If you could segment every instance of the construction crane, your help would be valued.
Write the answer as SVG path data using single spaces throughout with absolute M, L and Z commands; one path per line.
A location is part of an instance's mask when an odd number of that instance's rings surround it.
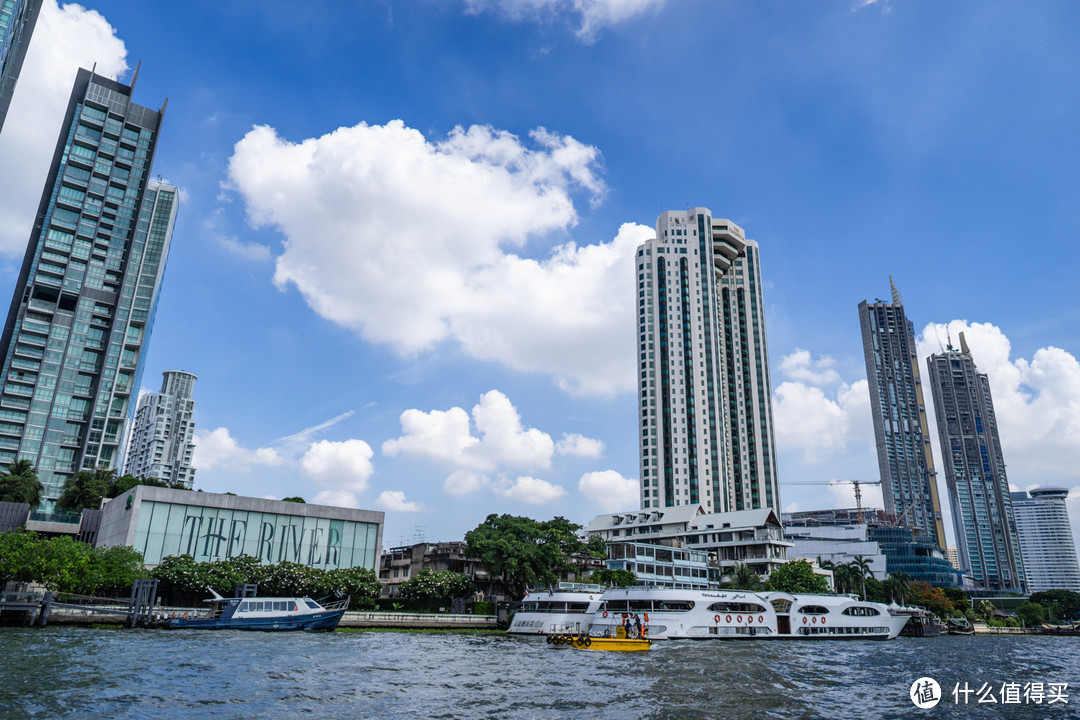
M 782 483 L 782 485 L 808 485 L 831 486 L 847 484 L 853 485 L 857 509 L 857 520 L 859 524 L 863 524 L 863 519 L 861 497 L 861 485 L 881 485 L 880 481 L 842 480 L 831 480 L 829 481 L 799 481 Z

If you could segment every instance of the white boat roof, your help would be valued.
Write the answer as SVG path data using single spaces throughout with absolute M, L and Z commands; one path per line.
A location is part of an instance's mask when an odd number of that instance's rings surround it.
M 757 528 L 769 524 L 780 526 L 780 522 L 772 509 L 766 508 L 716 513 L 705 513 L 701 504 L 646 509 L 596 515 L 585 530 L 589 533 L 626 527 L 635 527 L 651 525 L 676 526 L 683 530 L 736 530 Z

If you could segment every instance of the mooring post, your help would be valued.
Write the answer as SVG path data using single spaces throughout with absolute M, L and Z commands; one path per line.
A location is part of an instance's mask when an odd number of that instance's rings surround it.
M 39 624 L 43 627 L 47 625 L 47 621 L 49 616 L 53 599 L 53 591 L 47 591 L 44 596 L 41 606 Z

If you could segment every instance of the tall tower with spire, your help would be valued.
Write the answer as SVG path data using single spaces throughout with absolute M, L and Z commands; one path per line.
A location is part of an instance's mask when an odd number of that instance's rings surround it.
M 916 351 L 913 325 L 906 316 L 901 295 L 890 276 L 892 301 L 860 302 L 859 312 L 874 426 L 876 446 L 885 510 L 916 533 L 927 537 L 941 549 L 945 549 L 945 536 Z

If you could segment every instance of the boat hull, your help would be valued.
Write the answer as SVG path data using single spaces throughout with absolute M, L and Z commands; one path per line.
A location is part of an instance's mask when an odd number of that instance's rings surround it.
M 651 641 L 647 639 L 589 637 L 587 642 L 574 642 L 573 647 L 577 649 L 622 652 L 644 651 L 651 649 Z
M 169 629 L 239 630 L 274 631 L 307 630 L 311 631 L 322 630 L 335 630 L 346 610 L 336 610 L 300 615 L 260 617 L 254 618 L 172 618 L 166 621 L 164 628 Z

